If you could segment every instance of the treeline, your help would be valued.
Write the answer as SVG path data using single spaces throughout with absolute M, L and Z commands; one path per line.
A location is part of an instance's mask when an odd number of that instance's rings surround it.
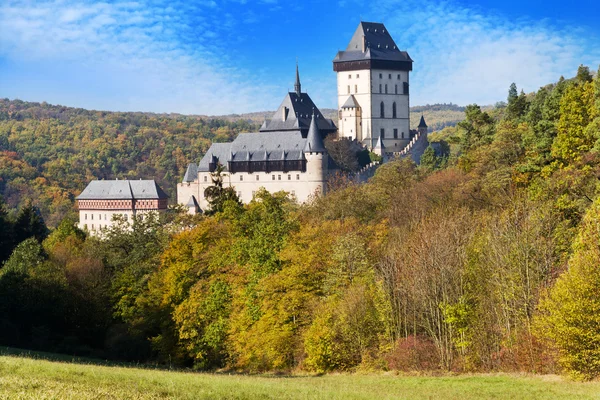
M 50 226 L 54 227 L 73 210 L 74 199 L 92 179 L 142 179 L 154 178 L 174 200 L 176 183 L 181 179 L 189 162 L 200 158 L 213 141 L 230 141 L 241 131 L 250 131 L 257 127 L 242 120 L 234 121 L 173 114 L 158 114 L 135 112 L 113 112 L 95 111 L 16 100 L 0 99 L 0 195 L 4 197 L 10 212 L 15 215 L 19 205 L 27 199 L 32 200 Z
M 430 152 L 420 167 L 405 159 L 383 164 L 369 183 L 358 185 L 341 178 L 332 183 L 329 193 L 305 205 L 294 204 L 282 193 L 258 192 L 251 204 L 241 206 L 230 189 L 217 186 L 212 190 L 214 209 L 207 215 L 192 217 L 173 211 L 158 219 L 136 220 L 132 230 L 120 225 L 107 232 L 103 240 L 85 236 L 66 220 L 42 242 L 32 237 L 17 247 L 0 272 L 0 312 L 4 344 L 114 358 L 192 367 L 205 370 L 224 368 L 243 371 L 281 371 L 300 370 L 318 372 L 390 369 L 408 371 L 523 371 L 541 373 L 564 371 L 585 380 L 600 374 L 600 246 L 598 181 L 600 168 L 600 76 L 593 79 L 587 67 L 580 67 L 576 79 L 559 81 L 527 96 L 512 86 L 505 106 L 485 112 L 476 104 L 465 108 L 466 119 L 440 136 L 452 146 L 449 158 L 440 159 Z

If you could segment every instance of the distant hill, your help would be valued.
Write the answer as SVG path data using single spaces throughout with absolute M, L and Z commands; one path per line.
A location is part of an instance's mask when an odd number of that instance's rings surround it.
M 448 126 L 453 126 L 464 119 L 464 107 L 449 103 L 451 104 L 437 104 L 411 107 L 411 128 L 416 129 L 419 123 L 421 115 L 424 116 L 430 132 L 440 130 Z M 275 111 L 262 111 L 257 112 L 238 114 L 233 114 L 218 116 L 202 116 L 205 118 L 218 118 L 232 122 L 241 120 L 255 124 L 261 124 L 265 118 L 271 118 Z M 337 109 L 324 108 L 320 110 L 325 117 L 334 120 L 337 124 Z

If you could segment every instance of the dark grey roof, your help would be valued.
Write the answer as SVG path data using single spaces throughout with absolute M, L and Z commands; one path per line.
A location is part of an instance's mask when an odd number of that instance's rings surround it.
M 426 123 L 425 122 L 424 117 L 422 114 L 419 125 L 418 124 L 418 128 L 426 128 L 428 127 Z
M 190 163 L 187 168 L 186 172 L 183 179 L 183 182 L 192 182 L 196 180 L 197 178 L 198 172 L 198 168 L 196 164 L 194 163 Z
M 278 160 L 300 160 L 304 159 L 303 151 L 305 147 L 307 139 L 303 139 L 299 131 L 276 131 L 274 132 L 263 132 L 241 133 L 237 137 L 233 142 L 227 143 L 214 143 L 209 149 L 198 165 L 198 171 L 205 172 L 209 171 L 209 164 L 214 161 L 219 162 L 227 169 L 227 163 L 230 161 L 255 161 Z
M 167 199 L 168 195 L 158 186 L 154 180 L 95 180 L 90 182 L 81 194 L 76 198 L 79 200 L 106 200 L 129 199 Z
M 260 128 L 260 132 L 279 131 L 300 131 L 306 137 L 313 112 L 318 116 L 318 127 L 323 134 L 334 133 L 337 129 L 335 125 L 330 119 L 325 119 L 322 114 L 307 93 L 298 94 L 294 92 L 289 92 L 285 97 L 277 110 L 270 120 Z
M 316 116 L 313 113 L 310 126 L 304 149 L 304 151 L 309 152 L 322 152 L 326 151 L 321 135 L 318 128 Z
M 209 163 L 212 163 L 214 157 L 214 160 L 220 162 L 223 166 L 227 167 L 227 161 L 229 161 L 231 146 L 231 142 L 227 143 L 213 143 L 207 152 L 198 164 L 198 172 L 209 172 Z
M 359 107 L 357 102 L 353 95 L 350 95 L 349 97 L 343 105 L 342 108 L 357 108 Z
M 406 51 L 400 51 L 388 31 L 382 23 L 362 22 L 361 21 L 345 51 L 340 51 L 334 59 L 334 63 L 339 62 L 369 60 L 398 61 L 412 63 L 412 60 Z

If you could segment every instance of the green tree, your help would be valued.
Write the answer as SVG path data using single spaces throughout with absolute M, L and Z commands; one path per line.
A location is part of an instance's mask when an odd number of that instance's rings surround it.
M 572 376 L 583 379 L 591 379 L 600 375 L 600 298 L 598 294 L 600 290 L 600 270 L 598 266 L 600 262 L 600 232 L 598 228 L 598 221 L 600 217 L 600 201 L 596 200 L 586 214 L 582 223 L 579 234 L 574 245 L 574 252 L 569 261 L 568 269 L 560 276 L 545 298 L 540 303 L 541 314 L 537 320 L 538 328 L 543 335 L 555 343 L 560 352 L 560 361 Z
M 224 187 L 224 177 L 223 175 L 224 167 L 219 163 L 216 168 L 211 174 L 212 185 L 206 188 L 204 194 L 206 199 L 209 204 L 209 210 L 206 211 L 208 215 L 214 214 L 223 211 L 227 202 L 233 202 L 238 204 L 242 204 L 233 187 Z
M 32 201 L 27 201 L 27 203 L 22 207 L 17 216 L 14 225 L 14 235 L 16 243 L 19 243 L 28 238 L 33 237 L 41 243 L 45 239 L 48 234 L 48 230 L 41 215 L 38 208 L 33 206 Z

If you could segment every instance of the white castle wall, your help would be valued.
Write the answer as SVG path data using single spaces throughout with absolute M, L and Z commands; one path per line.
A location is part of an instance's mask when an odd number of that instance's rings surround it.
M 262 172 L 247 173 L 243 172 L 233 173 L 223 173 L 225 187 L 233 187 L 243 203 L 249 203 L 259 189 L 263 188 L 272 193 L 283 191 L 290 193 L 300 203 L 304 203 L 317 193 L 325 193 L 326 157 L 321 153 L 307 154 L 307 172 L 294 171 L 286 172 L 277 171 L 268 173 Z M 211 177 L 209 172 L 199 172 L 197 181 L 190 183 L 178 183 L 177 188 L 177 200 L 179 204 L 186 205 L 191 195 L 195 196 L 202 210 L 208 209 L 208 203 L 204 197 L 204 192 L 206 188 L 212 185 Z

